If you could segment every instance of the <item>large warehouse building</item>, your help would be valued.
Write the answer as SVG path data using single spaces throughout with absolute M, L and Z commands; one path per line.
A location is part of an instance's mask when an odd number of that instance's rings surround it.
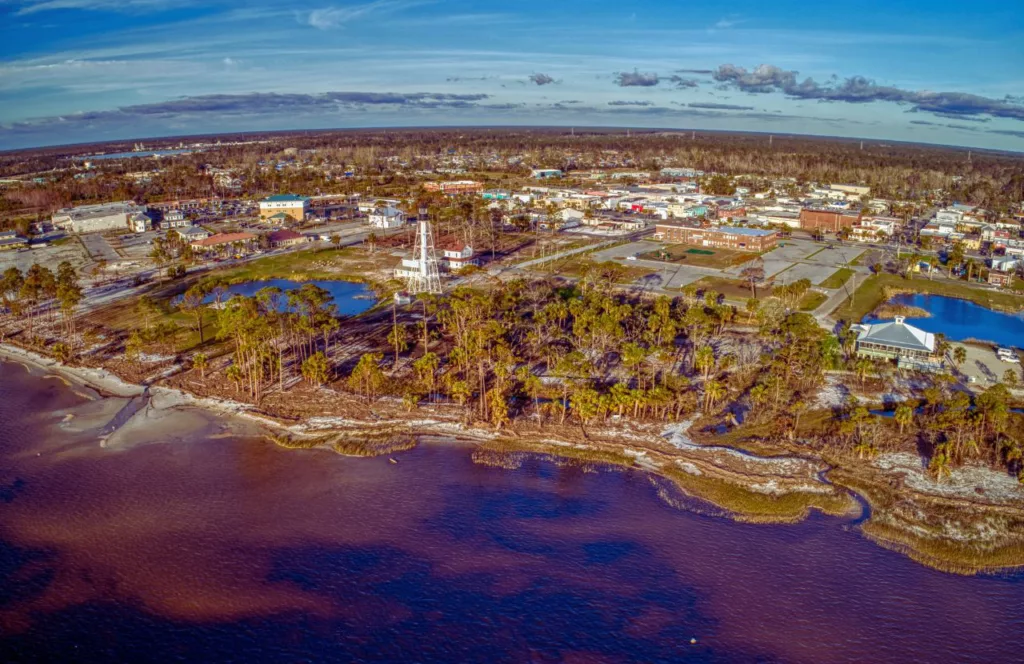
M 756 252 L 768 251 L 776 247 L 778 235 L 776 231 L 741 227 L 722 226 L 718 227 L 705 227 L 666 222 L 657 224 L 654 237 L 665 242 L 678 243 L 696 246 Z
M 116 202 L 75 207 L 62 209 L 52 215 L 52 221 L 53 225 L 69 232 L 80 233 L 102 232 L 110 230 L 131 231 L 130 219 L 144 214 L 144 208 L 131 201 Z

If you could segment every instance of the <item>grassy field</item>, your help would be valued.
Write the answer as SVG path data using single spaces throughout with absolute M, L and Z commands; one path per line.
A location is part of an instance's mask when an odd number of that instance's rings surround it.
M 843 320 L 858 321 L 873 310 L 886 299 L 886 292 L 905 292 L 929 294 L 965 299 L 990 309 L 1009 311 L 1021 311 L 1024 307 L 1024 297 L 1010 292 L 991 290 L 969 286 L 965 283 L 953 282 L 942 280 L 931 280 L 921 277 L 908 280 L 900 276 L 888 274 L 878 274 L 867 278 L 856 290 L 853 297 L 837 309 L 833 316 Z
M 337 249 L 331 248 L 311 249 L 265 257 L 238 266 L 212 272 L 210 276 L 222 278 L 232 283 L 283 278 L 303 281 L 308 280 L 333 280 L 362 281 L 368 279 L 376 271 L 394 266 L 397 262 L 396 258 L 381 249 L 372 255 L 362 247 L 345 247 Z
M 804 295 L 799 304 L 800 311 L 808 312 L 813 311 L 823 304 L 827 300 L 827 296 L 825 294 L 815 291 L 809 291 Z
M 640 258 L 708 268 L 723 269 L 742 264 L 752 259 L 756 256 L 748 252 L 735 251 L 722 249 L 700 249 L 687 245 L 669 245 L 663 249 L 642 254 Z M 668 254 L 665 258 L 663 252 Z M 711 253 L 700 253 L 706 251 Z
M 817 285 L 824 288 L 833 289 L 841 288 L 850 278 L 854 274 L 853 270 L 846 268 L 842 268 Z

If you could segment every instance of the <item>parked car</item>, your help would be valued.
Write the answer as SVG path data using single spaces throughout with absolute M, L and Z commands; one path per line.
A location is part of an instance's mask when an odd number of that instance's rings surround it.
M 997 348 L 996 353 L 997 357 L 1002 361 L 1012 363 L 1019 364 L 1021 361 L 1017 353 L 1013 350 L 1009 348 Z

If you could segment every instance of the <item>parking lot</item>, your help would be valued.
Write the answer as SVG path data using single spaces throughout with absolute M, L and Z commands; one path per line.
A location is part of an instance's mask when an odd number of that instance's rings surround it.
M 966 344 L 952 343 L 951 347 L 963 346 L 967 352 L 967 360 L 958 369 L 961 374 L 974 379 L 973 385 L 978 388 L 984 389 L 997 382 L 1002 381 L 1005 372 L 1010 369 L 1016 371 L 1019 383 L 1024 384 L 1024 374 L 1022 374 L 1021 364 L 1006 362 L 999 359 L 994 352 L 994 347 Z

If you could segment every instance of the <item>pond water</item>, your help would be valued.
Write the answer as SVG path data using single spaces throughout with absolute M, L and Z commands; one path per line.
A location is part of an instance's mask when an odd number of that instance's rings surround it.
M 372 289 L 364 284 L 342 281 L 320 280 L 303 282 L 282 279 L 248 282 L 230 285 L 226 288 L 231 295 L 241 295 L 247 297 L 252 297 L 263 288 L 276 287 L 284 291 L 298 290 L 305 283 L 311 283 L 330 292 L 341 315 L 352 316 L 363 312 L 373 307 L 376 302 L 376 297 Z M 209 302 L 214 301 L 214 296 L 210 295 L 205 301 Z
M 930 317 L 920 318 L 907 318 L 907 322 L 928 332 L 945 334 L 949 340 L 962 341 L 970 338 L 987 341 L 1003 346 L 1024 347 L 1024 313 L 1013 314 L 994 311 L 966 300 L 933 295 L 911 294 L 901 294 L 892 299 L 891 302 L 920 308 L 930 313 Z M 877 323 L 878 319 L 866 317 L 864 322 Z
M 125 400 L 101 400 L 12 364 L 0 364 L 0 595 L 0 661 L 388 662 L 1019 662 L 1018 636 L 1024 626 L 1024 575 L 958 577 L 930 570 L 862 538 L 848 519 L 814 516 L 800 525 L 745 525 L 677 509 L 658 497 L 674 490 L 640 472 L 584 469 L 531 458 L 518 471 L 476 465 L 467 446 L 431 443 L 389 460 L 346 458 L 330 452 L 286 450 L 260 439 L 234 437 L 220 430 L 224 421 L 209 415 L 210 425 L 146 430 L 146 441 L 124 449 L 102 448 L 96 436 Z

